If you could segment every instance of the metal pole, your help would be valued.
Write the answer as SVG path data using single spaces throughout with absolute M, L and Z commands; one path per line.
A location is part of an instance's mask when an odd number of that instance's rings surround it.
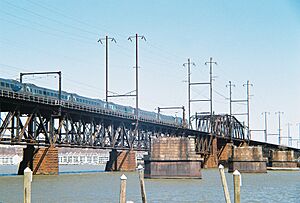
M 185 120 L 185 110 L 184 106 L 182 106 L 183 114 L 183 126 L 185 126 L 186 125 Z
M 59 102 L 61 105 L 61 93 L 62 87 L 61 89 L 62 82 L 62 78 L 61 71 L 58 72 L 59 76 Z
M 277 114 L 278 114 L 278 127 L 279 125 L 278 130 L 278 142 L 280 146 L 281 142 L 281 122 L 280 115 L 284 113 L 279 111 L 274 113 Z
M 249 80 L 247 80 L 247 84 L 242 85 L 245 86 L 247 86 L 247 100 L 246 98 L 247 106 L 247 123 L 248 129 L 247 133 L 248 135 L 248 139 L 251 139 L 250 130 L 250 89 L 249 87 L 254 85 L 250 84 Z
M 297 124 L 299 127 L 299 143 L 300 141 L 300 123 L 297 123 Z
M 105 93 L 106 108 L 108 108 L 108 100 L 109 94 L 108 96 L 109 89 L 108 91 L 109 87 L 108 83 L 109 77 L 108 79 L 109 73 L 107 72 L 109 72 L 108 68 L 109 62 L 108 56 L 109 58 L 108 53 L 109 55 L 108 51 L 109 47 L 108 49 L 109 44 L 108 40 L 110 40 L 116 43 L 116 42 L 115 38 L 110 38 L 107 36 L 104 37 L 106 38 L 101 38 L 97 41 L 99 42 L 103 45 L 102 40 L 105 40 L 105 49 L 106 47 L 105 56 L 105 90 L 106 88 Z
M 288 146 L 292 146 L 292 139 L 290 135 L 290 126 L 293 124 L 289 123 L 287 124 L 288 128 Z
M 190 59 L 188 59 L 188 128 L 192 127 L 191 126 L 190 119 L 191 114 L 190 116 Z
M 232 103 L 231 102 L 232 98 L 232 94 L 231 85 L 232 87 L 231 81 L 229 81 L 230 93 L 230 117 L 232 114 Z
M 108 109 L 108 36 L 105 37 L 106 43 L 106 72 L 105 70 L 106 78 L 106 106 Z
M 136 34 L 136 111 L 137 123 L 139 119 L 138 117 L 139 115 L 138 108 L 138 100 L 139 96 L 138 91 L 138 34 Z
M 229 85 L 226 85 L 226 87 L 229 87 L 229 111 L 231 117 L 232 115 L 232 87 L 235 87 L 235 85 L 233 85 L 231 81 L 229 81 Z
M 210 57 L 210 110 L 211 118 L 212 120 L 213 110 L 213 103 L 212 101 L 213 97 L 213 93 L 212 80 L 213 82 L 212 75 L 212 62 L 213 64 L 212 59 L 212 57 Z M 212 132 L 212 123 L 211 125 L 211 134 Z
M 213 132 L 213 124 L 212 126 L 213 120 L 213 83 L 212 85 L 213 77 L 212 68 L 213 68 L 212 64 L 216 64 L 217 66 L 217 63 L 215 62 L 213 62 L 213 58 L 211 57 L 210 56 L 210 61 L 205 63 L 206 66 L 209 62 L 210 66 L 210 83 L 209 81 L 210 87 L 210 130 L 212 134 Z
M 267 128 L 267 114 L 271 114 L 268 112 L 264 112 L 261 114 L 264 114 L 264 118 L 265 128 L 264 132 L 265 130 L 265 142 L 267 142 L 267 135 L 268 137 Z
M 248 138 L 250 139 L 251 138 L 250 135 L 250 113 L 249 98 L 249 80 L 247 80 L 247 118 L 248 132 Z

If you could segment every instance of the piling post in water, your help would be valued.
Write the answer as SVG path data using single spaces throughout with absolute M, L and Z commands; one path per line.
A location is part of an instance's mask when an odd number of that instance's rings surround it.
M 126 203 L 126 184 L 127 178 L 124 174 L 119 178 L 121 179 L 120 192 L 120 201 L 118 202 L 122 203 Z
M 24 203 L 31 203 L 31 188 L 32 176 L 32 172 L 30 168 L 28 166 L 24 171 Z
M 225 199 L 226 203 L 231 203 L 230 196 L 228 189 L 227 183 L 224 170 L 224 166 L 220 164 L 219 166 L 219 170 L 221 178 L 223 188 L 224 192 Z
M 239 171 L 237 170 L 236 169 L 233 173 L 234 189 L 234 203 L 240 203 L 240 193 L 241 179 L 241 175 Z
M 147 203 L 146 193 L 145 189 L 144 176 L 144 169 L 140 164 L 138 167 L 139 178 L 140 180 L 141 193 L 142 199 L 142 203 Z

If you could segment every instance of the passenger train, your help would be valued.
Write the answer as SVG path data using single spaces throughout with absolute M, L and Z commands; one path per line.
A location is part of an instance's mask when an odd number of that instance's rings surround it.
M 129 106 L 125 106 L 117 104 L 110 102 L 107 103 L 99 99 L 94 99 L 81 96 L 74 93 L 70 93 L 63 91 L 61 93 L 61 100 L 66 102 L 88 106 L 105 109 L 130 115 L 135 115 L 135 108 Z M 35 95 L 40 97 L 44 97 L 49 98 L 58 99 L 59 95 L 58 91 L 40 87 L 30 83 L 21 83 L 17 80 L 7 79 L 0 78 L 0 89 L 3 90 L 18 92 Z M 175 125 L 182 126 L 183 122 L 182 118 L 176 117 L 160 114 L 153 112 L 146 111 L 139 109 L 139 117 L 143 119 L 152 120 L 158 120 L 164 123 Z

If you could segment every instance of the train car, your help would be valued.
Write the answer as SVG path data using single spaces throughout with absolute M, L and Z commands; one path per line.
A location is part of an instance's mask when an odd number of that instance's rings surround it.
M 66 101 L 71 103 L 83 105 L 87 106 L 91 106 L 104 109 L 108 109 L 114 111 L 126 114 L 135 115 L 135 108 L 129 106 L 125 106 L 117 104 L 110 102 L 107 103 L 99 99 L 94 99 L 81 96 L 74 93 L 69 93 L 62 90 L 61 95 L 62 101 Z M 40 87 L 30 83 L 21 83 L 17 80 L 7 79 L 0 78 L 0 89 L 5 90 L 17 92 L 23 92 L 29 94 L 36 95 L 42 97 L 50 98 L 54 99 L 58 99 L 59 95 L 58 91 L 42 87 Z M 159 120 L 165 123 L 171 124 L 182 125 L 183 121 L 181 117 L 176 117 L 160 114 L 159 116 Z M 139 117 L 144 119 L 151 120 L 158 120 L 158 114 L 154 112 L 147 111 L 139 109 Z
M 23 89 L 24 89 L 22 84 L 17 81 L 18 80 L 6 79 L 0 78 L 0 88 L 4 90 L 9 90 L 9 91 L 11 90 L 15 92 L 23 91 Z
M 132 107 L 126 106 L 121 105 L 112 103 L 114 106 L 117 112 L 123 113 L 126 114 L 132 114 L 133 116 L 134 112 L 134 109 Z
M 146 119 L 152 120 L 156 120 L 157 118 L 157 113 L 153 112 L 151 112 L 139 109 L 139 116 Z
M 98 99 L 93 99 L 85 97 L 72 93 L 70 96 L 70 100 L 71 102 L 87 106 L 91 106 L 103 108 L 105 107 L 104 102 Z

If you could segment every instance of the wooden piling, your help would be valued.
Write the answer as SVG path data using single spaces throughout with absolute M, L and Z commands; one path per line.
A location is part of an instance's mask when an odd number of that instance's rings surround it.
M 144 176 L 144 169 L 140 164 L 138 167 L 138 170 L 140 182 L 141 191 L 142 203 L 147 203 L 146 193 L 145 189 Z
M 126 182 L 127 178 L 124 174 L 119 178 L 121 179 L 120 192 L 120 201 L 118 202 L 122 203 L 126 203 Z
M 241 175 L 239 171 L 237 170 L 235 170 L 233 174 L 234 188 L 234 203 L 240 203 L 240 193 Z
M 224 194 L 225 199 L 226 203 L 231 203 L 230 196 L 228 189 L 227 183 L 224 170 L 224 166 L 220 164 L 219 166 L 219 170 L 221 178 L 223 188 Z
M 31 203 L 31 188 L 32 176 L 32 172 L 30 168 L 28 166 L 24 171 L 24 203 Z

